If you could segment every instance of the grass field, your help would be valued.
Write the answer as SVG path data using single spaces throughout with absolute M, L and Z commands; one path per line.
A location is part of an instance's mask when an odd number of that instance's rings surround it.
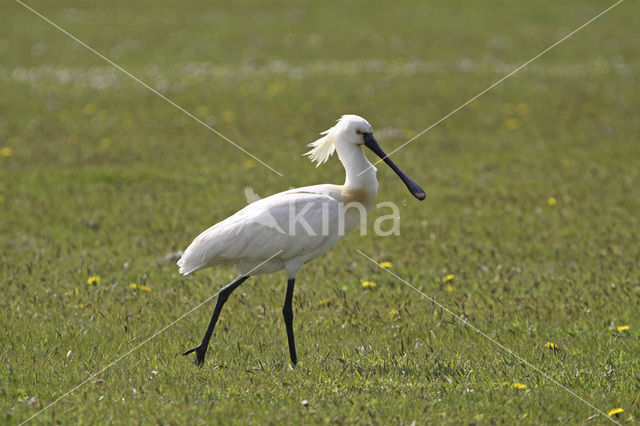
M 290 371 L 282 314 L 285 280 L 282 274 L 252 278 L 233 294 L 222 313 L 205 366 L 199 370 L 179 354 L 199 342 L 215 304 L 210 301 L 37 416 L 30 423 L 268 423 L 406 424 L 417 423 L 608 423 L 606 418 L 357 253 L 394 264 L 390 269 L 604 412 L 622 407 L 615 420 L 625 422 L 640 417 L 640 190 L 638 0 L 628 0 L 395 154 L 393 159 L 427 191 L 427 201 L 416 202 L 389 168 L 379 166 L 380 201 L 391 200 L 401 205 L 401 236 L 349 235 L 326 256 L 307 265 L 298 277 L 294 302 L 299 368 Z M 578 1 L 324 2 L 244 1 L 137 2 L 35 1 L 27 3 L 285 175 L 274 174 L 14 1 L 0 5 L 0 283 L 0 420 L 17 425 L 215 293 L 234 277 L 231 270 L 211 269 L 181 278 L 174 263 L 160 260 L 167 254 L 185 248 L 197 233 L 245 205 L 243 190 L 247 185 L 263 196 L 296 186 L 344 180 L 337 158 L 317 169 L 299 154 L 343 113 L 357 113 L 368 119 L 388 152 L 612 4 L 606 1 Z

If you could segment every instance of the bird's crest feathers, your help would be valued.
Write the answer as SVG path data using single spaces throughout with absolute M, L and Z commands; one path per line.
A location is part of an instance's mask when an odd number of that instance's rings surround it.
M 317 167 L 324 163 L 332 156 L 335 151 L 335 137 L 340 125 L 340 119 L 336 125 L 325 131 L 320 133 L 323 137 L 307 145 L 308 147 L 312 147 L 312 149 L 304 154 L 309 156 L 310 160 L 317 163 L 316 166 Z
M 334 126 L 327 130 L 320 133 L 323 137 L 307 145 L 309 147 L 314 148 L 304 154 L 309 156 L 310 160 L 317 163 L 316 166 L 317 167 L 324 163 L 332 156 L 336 149 L 335 144 L 335 138 L 338 132 L 343 128 L 345 123 L 352 116 L 348 115 L 343 115 Z
M 304 154 L 305 155 L 309 156 L 310 160 L 317 163 L 316 167 L 326 162 L 333 154 L 336 150 L 336 139 L 340 133 L 355 126 L 360 126 L 364 128 L 363 132 L 367 131 L 371 132 L 371 127 L 367 121 L 356 115 L 348 114 L 342 116 L 333 127 L 321 133 L 322 137 L 314 142 L 313 142 L 306 146 L 313 148 Z

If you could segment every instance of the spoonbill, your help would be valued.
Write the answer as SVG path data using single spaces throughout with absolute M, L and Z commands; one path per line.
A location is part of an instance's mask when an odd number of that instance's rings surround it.
M 284 270 L 288 279 L 283 312 L 292 367 L 298 364 L 294 338 L 292 301 L 296 276 L 304 264 L 324 254 L 339 241 L 344 234 L 358 227 L 362 219 L 375 203 L 378 187 L 375 167 L 367 160 L 362 147 L 367 147 L 382 159 L 401 179 L 413 195 L 420 201 L 426 198 L 425 192 L 398 167 L 384 152 L 374 138 L 370 124 L 364 119 L 356 115 L 344 115 L 316 141 L 308 145 L 312 149 L 306 153 L 318 166 L 324 163 L 336 152 L 345 169 L 346 177 L 344 185 L 323 184 L 288 190 L 253 202 L 233 215 L 202 232 L 188 247 L 177 263 L 181 274 L 186 275 L 208 266 L 233 266 L 239 277 L 221 289 L 209 324 L 201 343 L 183 354 L 196 353 L 195 363 L 201 366 L 204 362 L 210 339 L 222 308 L 232 292 L 252 275 L 266 274 Z

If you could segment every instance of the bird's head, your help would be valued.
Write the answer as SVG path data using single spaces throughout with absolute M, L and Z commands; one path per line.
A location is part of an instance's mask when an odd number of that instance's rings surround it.
M 336 139 L 339 139 L 343 143 L 349 143 L 359 145 L 363 145 L 363 135 L 368 134 L 372 134 L 372 129 L 370 124 L 362 117 L 355 115 L 343 115 L 334 127 L 336 130 Z
M 322 137 L 309 145 L 312 149 L 304 155 L 309 155 L 311 161 L 317 162 L 317 167 L 326 162 L 336 150 L 336 144 L 347 144 L 360 145 L 364 144 L 362 135 L 368 133 L 373 133 L 370 124 L 363 118 L 356 115 L 343 115 L 333 127 L 321 133 Z
M 411 179 L 386 155 L 373 136 L 371 125 L 362 117 L 355 115 L 343 115 L 333 127 L 321 133 L 323 137 L 308 145 L 313 148 L 306 153 L 312 161 L 316 162 L 318 166 L 326 162 L 336 150 L 336 145 L 341 144 L 364 145 L 377 155 L 398 174 L 410 191 L 417 199 L 422 200 L 426 198 L 425 192 Z

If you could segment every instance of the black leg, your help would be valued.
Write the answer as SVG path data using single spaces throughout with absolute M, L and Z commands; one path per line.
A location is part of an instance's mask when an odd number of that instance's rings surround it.
M 185 356 L 193 352 L 196 352 L 196 358 L 194 362 L 199 366 L 203 365 L 210 339 L 222 308 L 231 293 L 246 280 L 250 276 L 240 276 L 231 283 L 226 286 L 219 292 L 216 305 L 208 327 L 202 340 L 198 346 L 183 353 Z
M 287 288 L 285 302 L 282 310 L 285 322 L 288 340 L 289 349 L 291 362 L 294 367 L 297 363 L 297 359 L 295 345 L 293 326 L 293 319 L 292 300 L 295 282 L 295 279 L 289 279 L 287 284 Z

